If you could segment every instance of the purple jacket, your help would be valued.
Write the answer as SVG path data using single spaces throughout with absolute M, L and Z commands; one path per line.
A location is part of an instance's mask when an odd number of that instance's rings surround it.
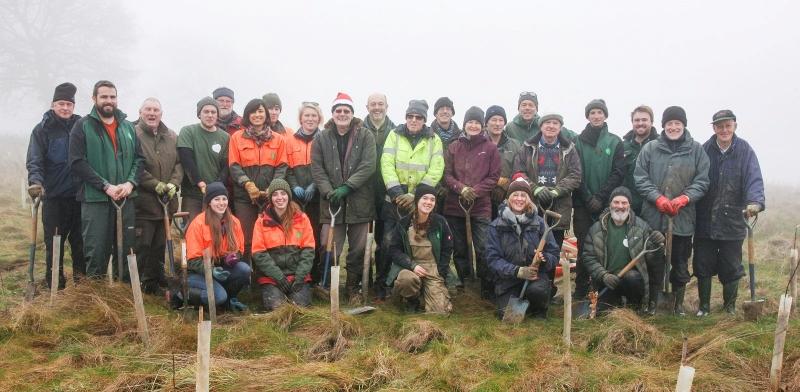
M 467 138 L 466 134 L 462 132 L 457 139 L 448 146 L 445 158 L 446 163 L 444 177 L 448 192 L 445 203 L 444 215 L 464 217 L 464 212 L 459 205 L 459 197 L 462 190 L 466 185 L 473 188 L 478 196 L 471 211 L 470 216 L 491 218 L 491 205 L 490 194 L 499 179 L 501 170 L 501 158 L 498 149 L 486 136 L 482 134 Z

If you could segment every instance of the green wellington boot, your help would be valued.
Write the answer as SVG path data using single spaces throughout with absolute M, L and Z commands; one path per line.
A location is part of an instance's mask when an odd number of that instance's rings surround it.
M 696 314 L 697 317 L 701 317 L 706 316 L 710 314 L 710 304 L 711 288 L 712 282 L 711 278 L 698 278 L 698 288 L 699 304 L 699 308 Z

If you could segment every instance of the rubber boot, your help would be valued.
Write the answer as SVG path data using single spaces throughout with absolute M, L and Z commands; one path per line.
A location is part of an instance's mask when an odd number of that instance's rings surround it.
M 351 305 L 362 305 L 364 302 L 363 297 L 361 291 L 361 275 L 352 274 L 348 271 L 345 287 L 345 291 L 347 296 L 348 302 Z
M 685 286 L 674 286 L 673 288 L 675 299 L 673 314 L 679 316 L 685 316 L 686 314 L 684 308 L 684 304 Z
M 698 288 L 699 304 L 699 308 L 695 316 L 699 317 L 708 316 L 710 313 L 710 304 L 711 288 L 712 282 L 711 278 L 698 278 Z
M 723 284 L 723 310 L 729 314 L 734 315 L 736 312 L 735 306 L 738 295 L 738 280 L 737 280 Z

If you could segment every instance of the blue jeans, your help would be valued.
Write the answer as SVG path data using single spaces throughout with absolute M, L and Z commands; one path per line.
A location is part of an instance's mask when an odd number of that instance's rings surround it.
M 246 263 L 239 261 L 232 267 L 223 266 L 223 269 L 230 272 L 230 276 L 223 282 L 213 279 L 213 286 L 216 306 L 220 306 L 226 303 L 229 298 L 237 297 L 239 292 L 250 282 L 252 270 L 250 266 Z M 207 289 L 204 274 L 190 273 L 187 278 L 189 289 L 199 289 L 202 305 L 208 305 Z

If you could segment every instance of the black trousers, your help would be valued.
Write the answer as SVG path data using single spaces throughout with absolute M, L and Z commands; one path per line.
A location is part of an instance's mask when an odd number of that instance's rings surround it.
M 136 243 L 137 265 L 140 278 L 143 289 L 148 293 L 155 293 L 157 286 L 166 287 L 165 270 L 165 250 L 166 246 L 165 229 L 163 220 L 154 220 L 136 219 L 135 231 L 136 233 Z
M 527 313 L 532 314 L 542 314 L 547 312 L 550 299 L 551 286 L 552 282 L 544 276 L 540 276 L 539 279 L 528 282 L 524 296 L 529 302 Z M 521 293 L 522 287 L 524 284 L 524 280 L 518 280 L 518 283 L 504 291 L 497 290 L 495 302 L 497 307 L 497 316 L 502 319 L 506 307 L 511 297 L 518 297 Z
M 636 305 L 640 305 L 644 294 L 644 278 L 636 269 L 632 269 L 622 276 L 620 283 L 616 289 L 609 289 L 603 295 L 598 298 L 598 311 L 608 310 L 613 307 L 618 307 L 622 305 L 622 297 L 626 298 L 627 304 Z M 595 287 L 599 292 L 606 287 L 602 282 L 594 282 Z
M 61 245 L 59 271 L 59 287 L 63 288 L 65 284 L 64 261 L 65 241 L 69 242 L 72 261 L 73 279 L 76 280 L 86 275 L 86 269 L 81 228 L 81 204 L 73 198 L 55 198 L 44 200 L 42 206 L 42 222 L 44 230 L 44 236 L 46 255 L 46 283 L 49 289 L 51 283 L 53 252 L 53 238 L 57 231 L 61 238 Z
M 696 277 L 701 278 L 710 278 L 717 274 L 721 283 L 724 284 L 738 280 L 746 275 L 742 262 L 742 248 L 743 240 L 717 240 L 702 238 L 695 238 L 694 245 L 693 272 Z
M 589 275 L 584 266 L 583 261 L 583 256 L 584 242 L 590 228 L 596 221 L 596 217 L 586 207 L 575 207 L 573 211 L 573 230 L 578 242 L 578 257 L 576 265 L 576 274 L 575 291 L 573 297 L 577 299 L 585 299 L 589 290 Z

